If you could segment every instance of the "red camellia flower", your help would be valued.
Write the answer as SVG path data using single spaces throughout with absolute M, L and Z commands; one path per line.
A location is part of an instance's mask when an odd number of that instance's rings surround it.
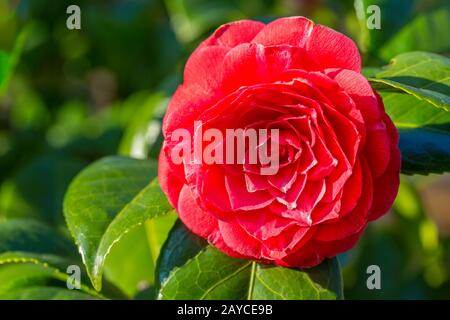
M 184 223 L 192 232 L 206 239 L 220 250 L 233 257 L 247 258 L 289 267 L 307 267 L 317 265 L 324 259 L 350 249 L 361 235 L 369 221 L 376 219 L 388 211 L 396 195 L 399 183 L 400 155 L 397 147 L 398 133 L 386 113 L 381 99 L 361 74 L 361 60 L 357 47 L 349 38 L 324 26 L 318 25 L 303 17 L 277 19 L 269 24 L 253 21 L 239 21 L 221 26 L 197 48 L 186 63 L 183 84 L 179 86 L 169 106 L 163 122 L 164 143 L 159 162 L 159 178 L 161 186 Z M 196 137 L 200 127 L 204 133 L 209 128 L 225 134 L 226 129 L 277 129 L 279 133 L 277 144 L 279 155 L 275 174 L 262 174 L 263 163 L 249 163 L 248 157 L 271 139 L 270 134 L 255 147 L 247 147 L 242 163 L 175 161 L 173 155 L 183 142 L 174 134 L 180 128 Z

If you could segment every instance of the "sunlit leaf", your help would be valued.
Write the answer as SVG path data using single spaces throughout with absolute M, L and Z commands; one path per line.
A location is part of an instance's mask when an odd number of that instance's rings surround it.
M 413 52 L 398 56 L 392 60 L 391 64 L 375 75 L 371 80 L 375 87 L 382 96 L 386 111 L 394 122 L 400 133 L 400 147 L 402 155 L 402 172 L 410 174 L 418 173 L 422 174 L 439 173 L 450 171 L 450 164 L 448 160 L 450 156 L 450 109 L 450 59 L 434 54 L 419 52 Z
M 160 268 L 162 282 L 159 299 L 213 299 L 226 300 L 230 299 L 249 300 L 281 299 L 288 300 L 336 299 L 342 297 L 342 287 L 339 265 L 336 259 L 328 260 L 316 267 L 303 270 L 297 270 L 261 264 L 252 261 L 232 258 L 223 254 L 211 246 L 207 246 L 199 251 L 199 242 L 195 241 L 192 235 L 183 236 L 183 233 L 189 233 L 182 225 L 178 224 L 179 231 L 172 231 L 171 236 L 168 241 L 173 241 L 172 245 L 166 246 L 164 250 L 169 250 L 169 254 L 161 253 L 165 262 L 161 264 L 165 266 L 171 265 L 176 266 L 166 278 L 166 268 Z M 171 256 L 174 262 L 168 262 Z M 173 245 L 178 242 L 178 249 Z M 199 252 L 190 258 L 195 251 Z
M 119 241 L 125 233 L 142 224 L 147 220 L 168 213 L 172 209 L 160 189 L 156 180 L 150 183 L 156 175 L 156 162 L 121 157 L 108 157 L 94 163 L 81 172 L 74 180 L 70 186 L 64 201 L 64 212 L 69 229 L 74 237 L 90 277 L 95 288 L 100 290 L 104 264 L 106 257 L 115 243 Z

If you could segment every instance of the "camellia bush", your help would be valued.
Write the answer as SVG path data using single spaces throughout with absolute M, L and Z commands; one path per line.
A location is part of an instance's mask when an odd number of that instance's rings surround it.
M 450 171 L 450 59 L 445 55 L 424 51 L 396 50 L 411 41 L 411 30 L 402 31 L 388 42 L 380 40 L 377 30 L 367 29 L 367 2 L 356 1 L 357 16 L 362 25 L 359 42 L 364 48 L 364 55 L 354 40 L 340 32 L 299 15 L 261 21 L 238 19 L 219 26 L 190 49 L 181 80 L 171 95 L 152 94 L 150 98 L 134 97 L 136 107 L 119 106 L 119 118 L 127 118 L 127 123 L 115 156 L 102 149 L 108 143 L 101 139 L 87 150 L 88 139 L 70 147 L 84 156 L 94 149 L 100 155 L 74 160 L 58 153 L 38 161 L 14 183 L 3 185 L 0 194 L 0 209 L 20 212 L 26 205 L 15 201 L 20 186 L 41 183 L 32 173 L 49 171 L 48 176 L 63 181 L 67 188 L 54 187 L 52 194 L 58 203 L 45 203 L 46 219 L 38 218 L 42 213 L 0 215 L 0 299 L 232 299 L 245 300 L 278 299 L 287 300 L 344 299 L 344 286 L 341 265 L 346 253 L 364 239 L 367 227 L 380 218 L 392 214 L 394 202 L 402 185 L 401 176 L 440 174 Z M 0 89 L 9 81 L 26 37 L 26 30 L 13 51 L 0 56 Z M 254 144 L 245 143 L 241 154 L 228 156 L 240 146 L 230 145 L 229 130 L 241 132 L 244 141 L 251 140 L 251 132 L 263 133 Z M 188 42 L 191 34 L 179 26 L 178 37 Z M 99 123 L 115 117 L 107 114 L 99 118 Z M 382 67 L 378 61 L 390 61 Z M 63 217 L 57 209 L 62 204 Z

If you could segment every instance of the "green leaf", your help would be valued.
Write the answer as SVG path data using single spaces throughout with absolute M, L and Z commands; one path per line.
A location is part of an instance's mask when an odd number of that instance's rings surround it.
M 450 171 L 450 147 L 450 90 L 450 59 L 434 54 L 419 52 L 414 52 L 401 55 L 393 59 L 391 64 L 375 75 L 371 80 L 375 87 L 381 95 L 387 112 L 400 132 L 399 146 L 402 154 L 402 172 L 409 174 L 420 173 L 418 174 L 439 173 Z
M 450 112 L 438 108 L 422 100 L 420 100 L 411 95 L 392 92 L 380 92 L 387 112 L 393 121 L 399 131 L 400 137 L 399 147 L 402 155 L 402 172 L 408 174 L 417 174 L 440 173 L 450 171 L 450 148 L 447 147 L 450 145 Z
M 108 256 L 105 266 L 105 276 L 125 292 L 129 297 L 133 297 L 140 291 L 154 285 L 154 272 L 157 258 L 162 245 L 166 239 L 168 234 L 176 219 L 176 215 L 172 213 L 148 220 L 141 226 L 135 228 L 123 236 L 119 242 L 114 246 Z
M 64 289 L 63 288 L 43 286 L 33 286 L 35 287 L 30 287 L 14 290 L 6 293 L 0 294 L 0 300 L 97 300 L 100 298 L 93 295 L 89 295 L 80 291 Z
M 0 266 L 0 294 L 9 292 L 16 289 L 23 288 L 34 285 L 45 285 L 51 281 L 57 280 L 62 283 L 68 277 L 55 269 L 40 264 L 28 263 L 21 263 L 19 264 L 9 264 Z
M 62 205 L 64 194 L 70 182 L 75 176 L 87 163 L 87 162 L 54 153 L 50 153 L 39 157 L 34 160 L 21 169 L 18 174 L 12 177 L 3 184 L 0 189 L 0 210 L 5 217 L 10 218 L 15 218 L 19 217 L 39 219 L 47 224 L 58 227 L 64 226 L 64 220 L 62 212 Z
M 412 95 L 418 99 L 426 101 L 439 108 L 450 111 L 450 59 L 436 54 L 423 52 L 410 52 L 398 56 L 392 59 L 390 64 L 383 70 L 375 75 L 375 77 L 370 79 L 373 83 L 380 83 L 398 90 Z
M 149 248 L 147 242 L 144 226 L 140 226 L 131 230 L 123 236 L 119 242 L 114 245 L 105 262 L 104 271 L 105 278 L 112 282 L 122 290 L 130 298 L 134 296 L 142 286 L 146 286 L 152 281 L 154 268 L 152 262 Z
M 8 54 L 6 52 L 0 51 L 0 87 L 2 87 L 8 76 L 10 63 L 10 58 Z
M 159 299 L 191 299 L 195 300 L 212 299 L 227 300 L 232 299 L 247 300 L 280 299 L 334 299 L 342 297 L 342 283 L 337 259 L 329 260 L 314 268 L 302 270 L 284 268 L 261 264 L 252 261 L 230 258 L 211 246 L 206 246 L 198 252 L 200 244 L 194 240 L 195 235 L 185 235 L 189 232 L 182 226 L 178 224 L 171 234 L 168 240 L 169 244 L 163 248 L 169 252 L 163 252 L 159 266 L 160 278 L 162 282 L 159 295 Z M 162 266 L 176 265 L 166 278 L 167 269 Z M 174 261 L 167 262 L 170 255 Z M 189 255 L 184 253 L 189 250 Z
M 180 220 L 177 220 L 161 250 L 161 254 L 159 256 L 156 272 L 156 276 L 159 286 L 166 280 L 172 270 L 183 265 L 190 259 L 194 257 L 204 248 L 207 246 L 207 241 L 189 232 Z
M 82 266 L 82 262 L 77 254 L 75 246 L 66 238 L 44 223 L 30 219 L 10 219 L 6 220 L 0 220 L 0 265 L 15 264 L 24 264 L 28 263 L 37 264 L 57 271 L 66 277 L 68 275 L 64 273 L 70 265 Z M 104 284 L 105 288 L 104 293 L 109 296 L 123 299 L 124 295 L 115 287 L 106 281 Z M 81 276 L 83 281 L 89 278 L 82 270 Z M 90 290 L 87 285 L 82 284 L 82 288 L 87 292 Z
M 161 122 L 159 118 L 163 115 L 169 100 L 165 94 L 161 93 L 157 93 L 152 95 L 137 96 L 126 103 L 129 105 L 132 104 L 136 105 L 135 110 L 139 107 L 139 117 L 132 117 L 131 121 L 128 123 L 119 147 L 119 154 L 135 158 L 144 159 L 148 156 L 152 148 L 158 146 L 158 153 L 159 151 L 159 140 L 161 133 Z
M 171 208 L 160 188 L 156 180 L 150 183 L 156 175 L 157 164 L 153 162 L 122 157 L 108 157 L 94 163 L 81 172 L 74 180 L 70 186 L 64 201 L 64 212 L 69 229 L 75 240 L 81 254 L 89 275 L 94 286 L 97 290 L 101 290 L 101 281 L 105 259 L 115 243 L 120 240 L 122 236 L 134 228 L 142 224 L 148 219 L 156 217 L 169 212 Z
M 3 296 L 19 290 L 26 289 L 30 287 L 51 285 L 55 286 L 66 287 L 69 275 L 45 264 L 37 262 L 2 264 L 0 266 L 0 296 Z M 101 298 L 103 297 L 85 285 L 81 284 L 80 290 L 85 293 L 91 294 L 97 298 Z M 40 299 L 45 299 L 45 296 L 36 296 Z
M 442 6 L 430 11 L 420 12 L 409 22 L 404 25 L 401 30 L 394 35 L 382 46 L 378 48 L 378 53 L 381 58 L 386 61 L 392 57 L 405 52 L 421 50 L 440 53 L 444 53 L 450 51 L 450 37 L 442 36 L 450 30 L 450 5 Z
M 26 39 L 29 31 L 31 30 L 31 23 L 22 30 L 17 38 L 13 49 L 11 53 L 7 53 L 0 50 L 0 97 L 4 93 L 14 69 L 19 60 Z
M 81 265 L 81 262 L 76 255 L 76 251 L 72 243 L 63 237 L 45 224 L 31 219 L 11 219 L 0 221 L 0 296 L 11 293 L 13 289 L 17 289 L 31 285 L 42 285 L 53 279 L 65 282 L 69 275 L 59 270 L 66 270 L 69 265 Z M 86 285 L 82 284 L 82 290 L 86 292 L 90 292 L 94 294 Z
M 6 252 L 0 253 L 0 265 L 4 264 L 15 263 L 30 263 L 50 265 L 56 267 L 60 269 L 64 269 L 72 263 L 68 259 L 58 256 L 50 254 L 34 253 L 27 252 L 21 251 L 15 251 L 11 252 Z
M 76 261 L 76 253 L 75 249 L 71 243 L 45 224 L 29 219 L 9 219 L 0 221 L 0 254 L 19 252 L 29 253 L 32 257 L 37 258 L 45 256 L 52 256 L 65 257 Z

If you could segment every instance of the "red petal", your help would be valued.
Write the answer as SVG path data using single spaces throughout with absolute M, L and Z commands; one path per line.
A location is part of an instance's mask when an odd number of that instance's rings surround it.
M 306 242 L 310 237 L 311 232 L 309 227 L 303 227 L 293 226 L 283 231 L 281 235 L 274 237 L 270 238 L 262 243 L 264 244 L 263 252 L 263 256 L 268 259 L 273 260 L 277 259 L 281 259 L 287 256 L 289 251 L 300 244 Z
M 368 219 L 368 213 L 371 206 L 372 205 L 373 193 L 371 174 L 366 164 L 362 161 L 362 166 L 364 181 L 362 195 L 358 201 L 358 204 L 351 213 L 336 221 L 332 221 L 320 225 L 315 236 L 315 240 L 326 241 L 330 241 L 339 240 L 353 235 L 361 231 L 366 226 Z
M 363 188 L 363 184 L 367 182 L 363 179 L 365 179 L 363 175 L 361 165 L 359 160 L 357 160 L 354 165 L 352 174 L 347 181 L 344 188 L 343 187 L 343 192 L 341 198 L 341 208 L 340 212 L 341 216 L 343 216 L 351 212 L 355 208 L 358 203 L 358 199 L 360 198 Z
M 337 241 L 329 241 L 331 242 L 323 241 L 314 241 L 312 245 L 316 248 L 319 253 L 320 251 L 320 256 L 324 258 L 330 258 L 335 256 L 340 253 L 350 250 L 356 243 L 361 236 L 365 229 L 366 228 L 362 228 L 359 232 L 348 237 L 341 239 Z
M 168 139 L 169 134 L 174 130 L 180 128 L 186 128 L 192 131 L 193 128 L 188 126 L 193 126 L 194 119 L 197 119 L 198 115 L 218 99 L 216 97 L 197 84 L 189 86 L 183 85 L 179 86 L 171 100 L 163 120 L 163 132 L 166 139 Z
M 303 17 L 289 17 L 287 18 L 282 18 L 275 20 L 267 25 L 252 41 L 254 43 L 261 44 L 266 46 L 279 45 L 288 45 L 300 47 L 304 47 L 307 39 L 308 39 L 314 26 L 313 22 Z
M 273 81 L 286 70 L 293 69 L 298 69 L 315 70 L 315 63 L 306 53 L 303 49 L 295 47 L 285 46 L 267 47 L 257 44 L 242 44 L 228 51 L 225 57 L 223 68 L 223 78 L 222 89 L 227 92 L 233 91 L 242 86 L 248 86 Z
M 225 55 L 228 53 L 229 49 L 218 46 L 212 46 L 210 47 L 206 47 L 196 51 L 195 53 L 191 55 L 186 64 L 184 70 L 184 79 L 183 84 L 188 86 L 196 84 L 207 91 L 213 91 L 220 87 L 220 83 L 223 70 L 222 68 Z
M 161 188 L 168 198 L 171 205 L 175 208 L 177 208 L 178 201 L 179 195 L 184 184 L 185 183 L 174 174 L 169 166 L 164 150 L 161 150 L 159 158 L 158 171 L 158 178 Z
M 372 172 L 374 178 L 379 177 L 386 169 L 390 161 L 390 152 L 391 146 L 384 122 L 379 122 L 368 126 L 366 133 L 366 142 L 364 150 L 367 162 Z
M 230 175 L 225 177 L 225 185 L 230 201 L 233 210 L 253 210 L 262 208 L 267 206 L 275 200 L 268 192 L 264 191 L 256 191 L 252 193 L 248 193 L 246 187 L 245 180 L 243 176 L 234 176 Z
M 258 21 L 248 20 L 241 20 L 239 21 L 233 22 L 220 26 L 210 37 L 200 44 L 199 48 L 202 48 L 206 46 L 212 46 L 216 45 L 225 47 L 232 48 L 242 43 L 251 42 L 254 37 L 265 27 L 264 23 Z
M 246 188 L 248 192 L 254 192 L 258 191 L 265 190 L 269 187 L 269 185 L 267 181 L 267 177 L 251 173 L 246 173 L 244 174 L 245 178 Z
M 327 75 L 334 79 L 347 94 L 349 94 L 362 114 L 366 123 L 368 123 L 379 120 L 382 114 L 380 109 L 378 100 L 372 88 L 366 78 L 359 73 L 349 70 L 326 70 Z
M 296 164 L 292 164 L 279 169 L 278 173 L 274 175 L 272 175 L 267 178 L 269 183 L 276 188 L 282 192 L 285 193 L 291 188 L 297 177 L 297 173 L 298 167 Z
M 227 223 L 219 220 L 219 227 L 224 243 L 238 253 L 242 255 L 256 259 L 260 259 L 262 250 L 260 242 L 246 232 L 244 230 L 239 224 L 235 223 Z
M 291 219 L 286 219 L 272 213 L 261 210 L 257 210 L 259 211 L 247 212 L 236 215 L 236 220 L 249 234 L 258 239 L 262 241 L 266 240 L 270 238 L 278 236 L 283 233 L 285 229 L 291 226 L 296 225 L 296 222 Z
M 223 213 L 232 211 L 228 193 L 225 187 L 225 178 L 222 172 L 217 168 L 212 167 L 210 171 L 209 169 L 203 176 L 198 175 L 196 187 L 200 192 L 199 197 L 204 205 L 209 209 L 217 216 L 222 219 L 227 219 L 227 215 Z
M 320 135 L 317 135 L 316 143 L 314 147 L 314 154 L 317 161 L 318 165 L 313 168 L 308 175 L 310 179 L 317 180 L 321 179 L 331 173 L 333 169 L 337 166 L 337 159 L 335 159 L 325 144 L 325 143 Z
M 309 224 L 311 225 L 312 221 L 310 215 L 313 209 L 322 198 L 324 196 L 326 189 L 325 181 L 323 180 L 318 181 L 308 180 L 297 201 L 297 207 L 292 211 L 297 211 L 303 213 L 307 213 L 308 215 Z
M 390 162 L 384 174 L 374 180 L 374 199 L 369 218 L 370 221 L 375 220 L 387 212 L 392 205 L 397 194 L 399 185 L 399 179 L 401 160 L 400 152 L 397 146 L 398 142 L 398 134 L 397 130 L 389 117 L 385 114 L 384 119 L 391 145 L 390 154 Z
M 312 267 L 318 265 L 324 258 L 319 255 L 317 249 L 311 242 L 307 242 L 306 245 L 301 246 L 282 259 L 276 261 L 277 264 L 282 266 L 299 268 Z
M 306 45 L 307 52 L 321 65 L 323 69 L 332 68 L 339 68 L 352 70 L 359 73 L 361 70 L 361 58 L 358 49 L 355 44 L 351 39 L 340 33 L 322 25 L 315 25 L 312 31 L 308 42 Z
M 213 241 L 217 235 L 218 229 L 217 218 L 201 209 L 196 202 L 188 186 L 184 185 L 181 191 L 178 203 L 178 213 L 180 218 L 187 227 L 194 233 L 211 241 Z

